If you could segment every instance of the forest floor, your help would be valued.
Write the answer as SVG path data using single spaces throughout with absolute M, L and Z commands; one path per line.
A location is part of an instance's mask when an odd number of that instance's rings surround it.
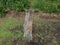
M 60 45 L 60 14 L 54 14 L 54 13 L 49 14 L 49 13 L 37 12 L 37 13 L 34 13 L 34 17 L 33 17 L 33 43 L 31 42 L 30 45 Z M 1 38 L 0 38 L 0 45 L 5 45 L 6 44 L 6 45 L 12 45 L 12 44 L 9 44 L 13 42 L 13 43 L 18 43 L 18 45 L 21 45 L 21 44 L 24 45 L 24 44 L 22 44 L 22 42 L 18 39 L 19 38 L 20 33 L 17 33 L 19 35 L 16 37 L 16 35 L 14 35 L 15 33 L 18 32 L 19 30 L 24 30 L 22 29 L 23 28 L 24 16 L 25 16 L 25 12 L 20 12 L 16 15 L 16 13 L 12 11 L 12 12 L 7 13 L 6 16 L 2 18 L 0 18 L 0 36 Z M 25 44 L 25 45 L 29 45 L 29 43 Z M 17 44 L 13 44 L 13 45 L 17 45 Z M 2 32 L 4 32 L 3 34 Z M 13 34 L 14 36 L 12 36 Z M 4 30 L 2 31 L 2 30 Z M 8 34 L 10 34 L 8 35 Z M 20 27 L 21 27 L 21 28 Z M 8 31 L 9 30 L 9 31 Z M 17 31 L 18 30 L 18 31 Z M 12 32 L 11 31 L 12 31 Z M 8 33 L 7 32 L 8 32 Z M 11 32 L 11 33 L 10 33 Z M 7 40 L 6 40 L 7 39 Z M 20 42 L 21 42 L 21 43 Z

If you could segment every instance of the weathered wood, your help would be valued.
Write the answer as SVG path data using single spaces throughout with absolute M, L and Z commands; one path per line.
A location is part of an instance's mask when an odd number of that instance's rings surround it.
M 24 35 L 23 35 L 26 39 L 27 41 L 31 41 L 32 39 L 32 22 L 33 24 L 32 18 L 31 11 L 30 11 L 26 12 L 26 14 L 24 24 Z

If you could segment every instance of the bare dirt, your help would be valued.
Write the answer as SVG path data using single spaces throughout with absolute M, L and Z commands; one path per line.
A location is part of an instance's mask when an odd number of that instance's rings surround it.
M 60 21 L 60 14 L 54 13 L 45 13 L 41 11 L 39 12 L 34 12 L 30 13 L 34 15 L 32 16 L 36 16 L 36 15 L 42 18 L 51 19 L 59 19 Z M 11 17 L 20 18 L 24 18 L 25 14 L 25 12 L 24 11 L 16 13 L 15 10 L 12 10 L 7 12 L 5 17 Z

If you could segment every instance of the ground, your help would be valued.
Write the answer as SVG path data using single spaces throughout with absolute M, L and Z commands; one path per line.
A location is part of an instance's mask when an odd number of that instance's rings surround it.
M 60 45 L 60 14 L 56 14 L 52 13 L 52 14 L 40 12 L 35 13 L 37 12 L 35 12 L 33 18 L 33 41 L 29 43 L 27 43 L 29 42 L 25 43 L 27 41 L 23 41 L 25 40 L 23 37 L 23 26 L 24 20 L 25 12 L 19 12 L 18 14 L 14 14 L 16 13 L 12 11 L 12 12 L 7 13 L 5 17 L 1 18 L 0 19 L 0 45 L 30 45 L 28 44 L 33 45 Z

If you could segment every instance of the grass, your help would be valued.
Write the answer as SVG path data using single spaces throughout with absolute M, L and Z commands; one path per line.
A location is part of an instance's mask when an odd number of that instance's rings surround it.
M 60 0 L 33 0 L 31 4 L 32 4 L 33 9 L 36 11 L 41 11 L 42 9 L 43 12 L 54 13 L 59 13 L 60 11 L 60 4 L 59 6 L 60 2 L 59 4 Z M 37 7 L 37 5 L 38 5 L 38 6 Z
M 5 20 L 0 24 L 0 45 L 3 45 L 5 41 L 5 44 L 8 45 L 8 43 L 11 43 L 11 45 L 12 45 L 12 43 L 12 42 L 8 40 L 10 40 L 19 38 L 22 39 L 22 37 L 23 31 L 22 33 L 23 26 L 23 22 L 20 20 L 18 20 L 14 18 L 9 18 Z
M 53 18 L 51 22 L 50 18 L 49 20 L 44 18 L 39 18 L 38 16 L 34 16 L 33 21 L 33 39 L 35 40 L 32 40 L 36 43 L 46 45 L 50 44 L 51 45 L 59 45 L 59 40 L 60 38 L 55 35 L 58 34 L 59 36 L 60 33 L 58 33 L 58 29 L 55 29 L 59 26 L 57 25 L 60 25 L 60 21 L 54 21 L 54 20 Z M 15 18 L 7 18 L 5 19 L 4 19 L 0 25 L 0 45 L 4 45 L 4 44 L 8 45 L 12 45 L 13 41 L 12 43 L 12 40 L 15 40 L 19 38 L 21 41 L 21 42 L 25 42 L 25 39 L 21 36 L 23 36 L 23 21 L 21 20 L 19 20 Z M 56 34 L 56 32 L 57 32 L 57 33 Z M 17 43 L 16 42 L 16 44 L 17 44 Z
M 3 1 L 1 0 L 0 3 L 0 18 L 5 16 L 6 13 L 11 10 L 15 10 L 16 12 L 16 13 L 21 11 L 25 11 L 29 9 L 31 6 L 36 12 L 41 11 L 48 13 L 60 13 L 60 0 L 31 0 L 33 1 L 29 0 L 24 0 L 26 1 L 22 0 L 17 0 L 19 1 L 15 0 L 16 1 L 12 0 L 7 0 Z
M 59 41 L 58 38 L 60 39 L 59 37 L 56 36 L 56 34 L 58 34 L 59 35 L 59 33 L 57 32 L 57 29 L 56 29 L 58 27 L 58 25 L 60 25 L 60 21 L 55 21 L 52 19 L 53 21 L 51 21 L 50 19 L 49 20 L 44 18 L 40 18 L 38 16 L 34 17 L 33 31 L 35 36 L 34 36 L 34 42 L 36 42 L 36 43 L 41 44 L 42 43 L 43 45 L 49 45 L 50 44 L 50 45 L 59 45 L 59 43 L 58 43 Z M 57 24 L 59 24 L 57 25 Z M 56 26 L 56 27 L 55 27 Z M 57 33 L 56 32 L 57 32 Z

